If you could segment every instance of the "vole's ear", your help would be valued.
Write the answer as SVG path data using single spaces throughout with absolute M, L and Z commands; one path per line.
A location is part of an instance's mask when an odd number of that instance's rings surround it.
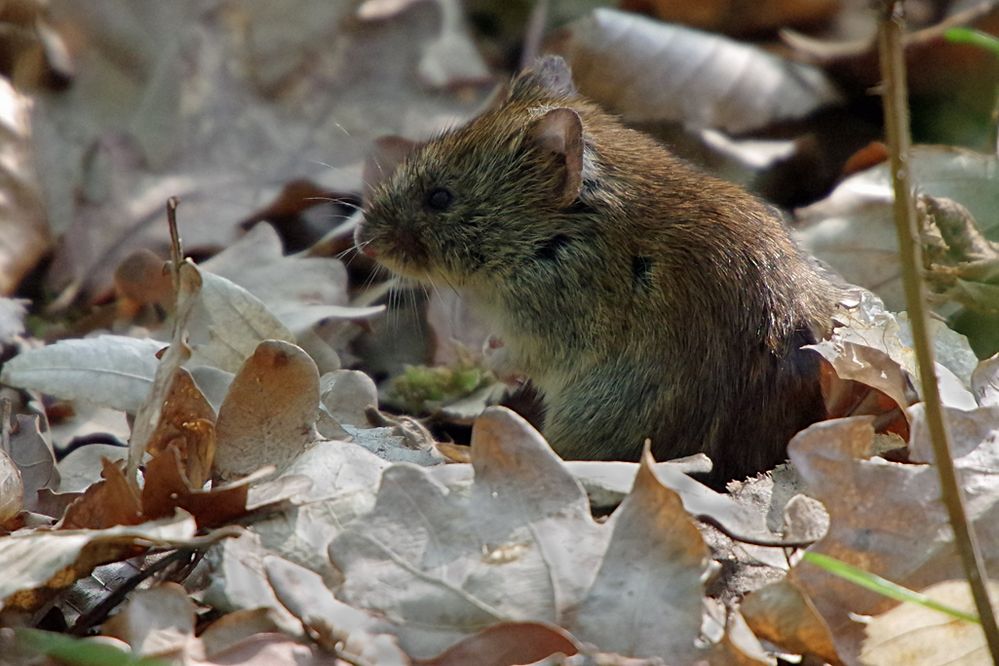
M 563 58 L 556 55 L 549 55 L 537 59 L 533 66 L 517 75 L 512 83 L 510 95 L 510 99 L 525 98 L 530 91 L 535 91 L 539 89 L 552 96 L 560 96 L 571 97 L 578 94 L 572 80 L 572 75 L 569 67 Z
M 364 203 L 370 200 L 371 191 L 391 176 L 406 156 L 422 144 L 394 135 L 377 138 L 373 147 L 366 157 L 362 175 L 364 189 L 363 198 Z
M 583 157 L 584 144 L 581 119 L 575 111 L 569 108 L 562 107 L 550 110 L 537 120 L 531 129 L 531 136 L 539 148 L 555 155 L 559 158 L 564 169 L 564 179 L 558 195 L 561 206 L 566 207 L 573 203 L 578 196 L 582 185 Z

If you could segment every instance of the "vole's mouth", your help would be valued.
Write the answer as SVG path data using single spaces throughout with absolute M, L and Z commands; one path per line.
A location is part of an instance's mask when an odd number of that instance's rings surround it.
M 432 276 L 428 266 L 428 255 L 424 244 L 413 231 L 403 228 L 393 228 L 390 233 L 372 234 L 366 224 L 362 223 L 354 229 L 354 243 L 357 251 L 375 260 L 393 272 L 402 276 L 422 281 L 426 281 Z

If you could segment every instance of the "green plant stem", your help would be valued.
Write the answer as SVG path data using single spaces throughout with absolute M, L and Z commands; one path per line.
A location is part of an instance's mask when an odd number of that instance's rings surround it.
M 904 23 L 901 0 L 884 0 L 878 40 L 883 86 L 882 92 L 886 130 L 890 149 L 892 180 L 894 192 L 894 213 L 907 306 L 913 334 L 913 344 L 918 363 L 927 425 L 931 439 L 943 498 L 954 534 L 956 547 L 959 552 L 994 663 L 999 664 L 999 630 L 988 595 L 985 570 L 975 536 L 967 520 L 962 493 L 950 452 L 951 448 L 935 372 L 934 354 L 929 335 L 925 291 L 921 270 L 922 254 L 912 189 L 909 182 L 909 167 L 910 139 L 903 45 Z
M 941 603 L 924 594 L 911 590 L 886 579 L 853 566 L 835 558 L 815 552 L 804 552 L 803 559 L 826 571 L 857 585 L 898 601 L 917 604 L 969 623 L 981 624 L 979 617 Z

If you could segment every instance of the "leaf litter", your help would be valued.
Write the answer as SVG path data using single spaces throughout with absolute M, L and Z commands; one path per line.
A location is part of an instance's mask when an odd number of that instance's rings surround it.
M 30 624 L 88 589 L 97 590 L 74 617 L 85 620 L 94 612 L 102 635 L 125 653 L 197 663 L 327 663 L 331 652 L 343 663 L 497 664 L 602 659 L 612 663 L 772 663 L 773 647 L 838 663 L 891 663 L 907 630 L 940 645 L 939 654 L 982 654 L 981 637 L 934 616 L 912 619 L 907 608 L 859 590 L 800 560 L 801 549 L 828 554 L 915 589 L 968 601 L 949 587 L 961 574 L 938 497 L 905 317 L 892 315 L 871 292 L 859 291 L 832 338 L 815 346 L 824 362 L 824 390 L 834 418 L 801 432 L 791 446 L 791 465 L 716 493 L 685 474 L 704 470 L 705 460 L 631 463 L 560 461 L 526 420 L 493 403 L 500 397 L 460 374 L 462 361 L 486 372 L 490 347 L 487 327 L 449 293 L 430 294 L 427 319 L 437 338 L 426 352 L 458 373 L 456 396 L 422 402 L 432 416 L 423 419 L 379 413 L 378 386 L 369 374 L 344 368 L 383 307 L 361 306 L 345 263 L 305 252 L 286 254 L 277 226 L 262 223 L 200 265 L 177 266 L 180 299 L 155 253 L 86 245 L 92 231 L 117 236 L 93 221 L 114 210 L 121 228 L 142 234 L 162 188 L 207 193 L 225 179 L 195 177 L 213 164 L 220 146 L 204 146 L 211 158 L 193 172 L 163 138 L 179 135 L 177 109 L 167 104 L 159 129 L 138 114 L 123 119 L 138 140 L 92 134 L 89 157 L 44 174 L 48 180 L 70 172 L 87 196 L 50 201 L 55 228 L 64 231 L 50 282 L 90 298 L 115 275 L 114 332 L 42 346 L 25 344 L 24 307 L 0 300 L 0 343 L 19 352 L 3 364 L 2 381 L 31 396 L 43 393 L 82 406 L 67 425 L 22 416 L 0 451 L 0 565 L 6 570 L 0 619 Z M 694 90 L 678 109 L 624 97 L 622 114 L 737 132 L 807 115 L 843 100 L 823 73 L 723 38 L 601 9 L 575 25 L 560 44 L 598 98 L 601 65 L 632 73 L 636 92 L 666 75 L 678 44 L 689 44 L 702 66 L 718 66 L 715 50 L 758 64 L 778 92 L 740 118 L 724 116 L 739 88 Z M 933 331 L 959 468 L 969 490 L 969 508 L 986 552 L 994 553 L 996 474 L 995 358 L 979 363 L 963 337 L 940 324 Z M 397 52 L 377 87 L 412 86 L 400 63 L 416 63 L 421 85 L 466 87 L 486 72 L 474 58 L 452 59 L 469 45 L 454 2 L 363 4 L 361 23 L 339 26 L 359 53 L 381 49 L 409 30 L 423 31 L 416 52 Z M 296 47 L 326 28 L 337 7 L 302 12 L 303 32 L 285 31 L 263 5 L 209 18 L 187 7 L 154 10 L 176 25 L 195 17 L 207 34 L 246 21 L 255 28 L 243 54 L 259 68 L 253 85 L 281 99 L 277 108 L 257 99 L 240 111 L 252 122 L 309 93 L 321 80 Z M 848 242 L 843 226 L 875 233 L 854 220 L 884 213 L 884 174 L 877 168 L 846 180 L 828 200 L 799 212 L 807 242 L 819 250 Z M 941 149 L 919 149 L 916 168 L 931 194 L 964 203 L 986 238 L 995 234 L 986 210 L 994 170 L 985 157 Z M 450 113 L 462 117 L 468 109 L 441 92 L 416 118 L 380 106 L 383 123 L 422 139 Z M 150 104 L 171 92 L 177 52 L 170 47 L 130 93 Z M 192 218 L 224 219 L 214 231 L 224 235 L 253 213 L 205 200 L 189 209 Z M 103 621 L 99 606 L 116 574 L 138 583 L 112 618 Z M 620 34 L 666 45 L 644 75 Z M 52 96 L 36 109 L 42 144 L 53 141 L 51 121 L 73 106 Z M 242 185 L 225 190 L 228 199 L 259 207 L 281 188 L 252 174 L 256 194 L 242 199 Z M 436 440 L 441 423 L 472 428 L 470 453 Z M 94 428 L 107 442 L 86 444 L 53 461 L 53 452 Z M 84 402 L 129 418 L 105 432 Z M 204 57 L 193 70 L 249 94 Z M 109 8 L 102 4 L 85 25 L 96 45 Z M 363 108 L 372 91 L 361 86 L 338 109 Z M 139 477 L 130 476 L 119 440 L 129 435 Z M 194 630 L 205 607 L 221 615 L 204 632 Z M 857 279 L 893 302 L 893 285 Z M 134 41 L 113 47 L 141 53 L 147 46 Z M 199 553 L 182 567 L 169 554 Z M 833 252 L 826 260 L 855 281 Z M 343 68 L 333 78 L 350 91 Z M 354 121 L 364 133 L 380 123 Z

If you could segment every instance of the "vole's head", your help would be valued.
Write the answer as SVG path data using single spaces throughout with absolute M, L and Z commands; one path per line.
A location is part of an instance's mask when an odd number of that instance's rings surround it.
M 488 284 L 529 261 L 549 260 L 573 239 L 572 212 L 581 192 L 583 164 L 583 130 L 579 115 L 571 106 L 577 102 L 569 71 L 562 59 L 550 56 L 514 80 L 508 98 L 464 127 L 448 132 L 412 150 L 370 192 L 365 205 L 365 219 L 354 234 L 358 248 L 399 274 L 425 280 L 441 278 L 454 285 Z

